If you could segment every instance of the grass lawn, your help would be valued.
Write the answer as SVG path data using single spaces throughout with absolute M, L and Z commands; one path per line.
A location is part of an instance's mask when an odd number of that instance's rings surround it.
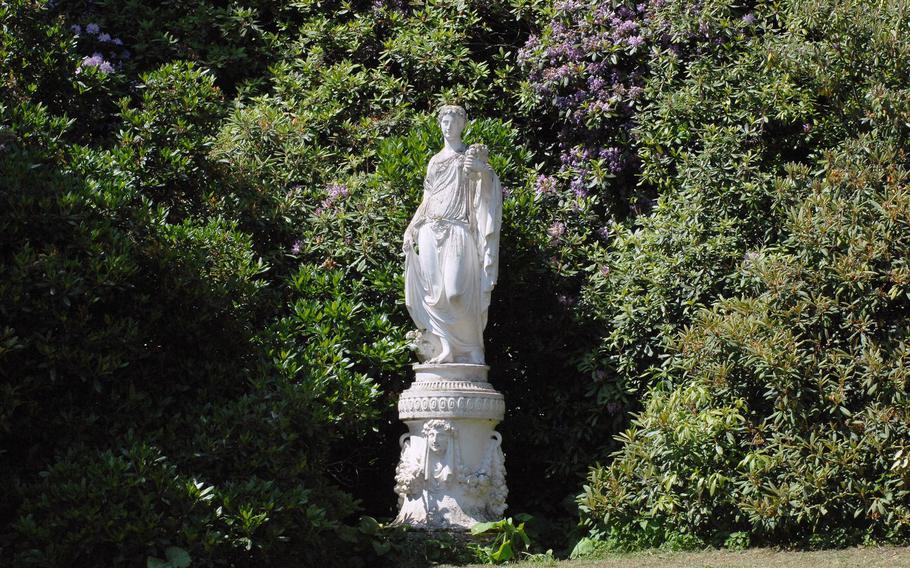
M 596 560 L 592 559 L 569 561 L 529 561 L 506 565 L 527 568 L 535 567 L 576 568 L 910 568 L 910 547 L 875 547 L 806 552 L 793 552 L 768 549 L 754 549 L 739 551 L 671 552 L 651 551 L 637 553 L 608 555 Z M 477 568 L 482 565 L 472 565 Z

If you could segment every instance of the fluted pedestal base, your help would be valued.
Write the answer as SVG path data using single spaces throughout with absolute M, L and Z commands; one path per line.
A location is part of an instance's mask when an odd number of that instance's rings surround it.
M 503 396 L 487 382 L 488 366 L 452 363 L 414 365 L 417 380 L 401 395 L 398 406 L 400 419 L 407 424 L 409 431 L 401 437 L 401 458 L 396 471 L 396 492 L 399 496 L 399 513 L 394 523 L 429 529 L 467 530 L 477 523 L 500 519 L 506 507 L 505 469 L 500 434 L 493 429 L 503 418 L 505 406 Z

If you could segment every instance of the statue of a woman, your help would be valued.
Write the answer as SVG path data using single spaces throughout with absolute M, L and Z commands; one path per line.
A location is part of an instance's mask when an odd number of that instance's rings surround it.
M 498 178 L 488 163 L 486 146 L 476 145 L 466 148 L 460 137 L 467 121 L 463 107 L 447 105 L 439 109 L 438 120 L 444 139 L 444 148 L 430 159 L 424 183 L 423 199 L 404 235 L 406 306 L 419 331 L 419 339 L 426 347 L 423 355 L 427 363 L 484 363 L 483 331 L 486 325 L 491 293 L 497 279 L 498 267 L 498 246 L 502 209 L 502 194 Z

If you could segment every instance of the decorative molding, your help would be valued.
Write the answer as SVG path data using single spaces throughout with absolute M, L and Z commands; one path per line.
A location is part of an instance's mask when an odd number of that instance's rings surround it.
M 406 390 L 400 398 L 398 405 L 399 417 L 403 420 L 408 420 L 420 418 L 485 418 L 499 421 L 504 417 L 505 405 L 502 395 L 498 393 L 491 393 L 484 396 L 467 396 L 445 393 L 426 395 L 409 394 Z
M 487 383 L 489 367 L 486 365 L 461 363 L 444 363 L 442 364 L 414 364 L 413 368 L 415 372 L 416 382 L 437 381 L 443 381 L 450 380 Z
M 423 391 L 443 391 L 447 392 L 452 391 L 459 391 L 482 392 L 497 393 L 490 383 L 484 382 L 465 380 L 456 380 L 427 379 L 420 381 L 415 381 L 406 392 Z

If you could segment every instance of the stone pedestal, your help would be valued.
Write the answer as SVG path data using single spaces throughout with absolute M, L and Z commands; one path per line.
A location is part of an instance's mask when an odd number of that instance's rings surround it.
M 396 492 L 399 496 L 399 513 L 394 523 L 427 529 L 468 530 L 476 523 L 499 520 L 506 507 L 506 494 L 504 458 L 501 448 L 501 435 L 493 429 L 503 419 L 505 407 L 503 396 L 487 382 L 488 367 L 484 365 L 455 363 L 414 365 L 416 380 L 401 395 L 398 406 L 399 415 L 410 430 L 400 438 L 402 453 L 396 472 Z

